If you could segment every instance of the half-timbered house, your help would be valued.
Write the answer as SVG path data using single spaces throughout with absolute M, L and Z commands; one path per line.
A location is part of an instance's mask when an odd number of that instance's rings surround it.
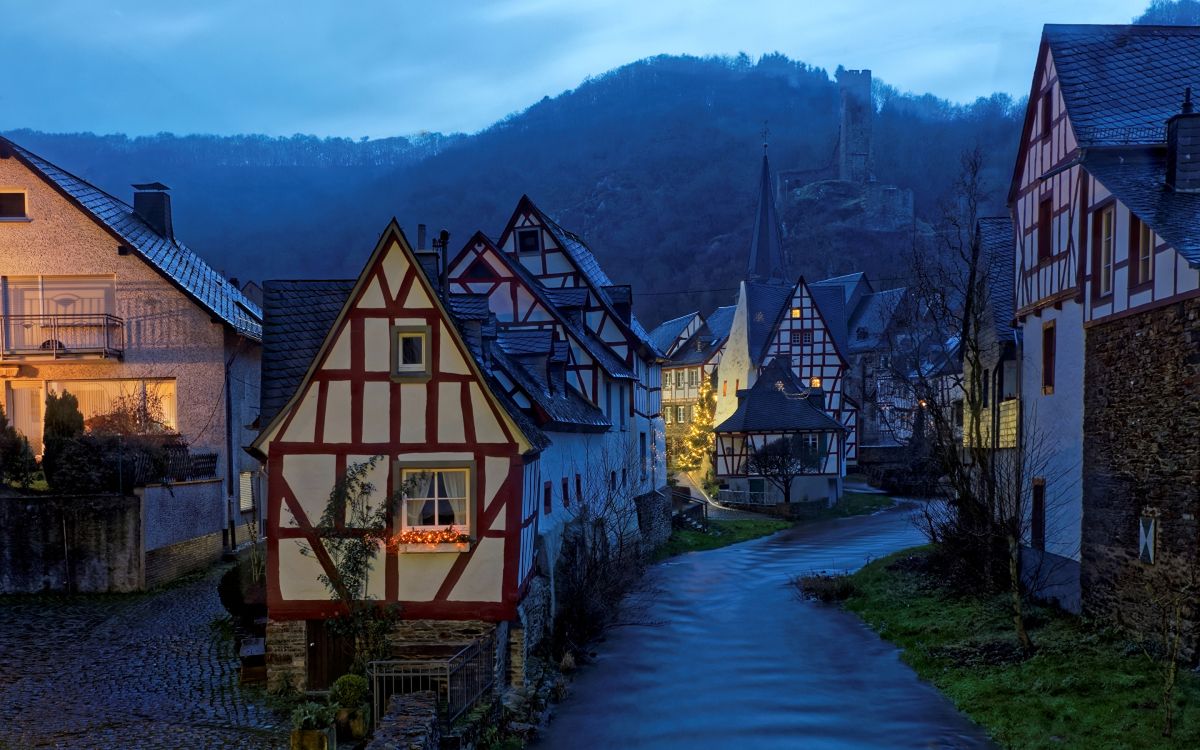
M 1017 317 L 1024 328 L 1022 367 L 1022 432 L 1052 455 L 1030 486 L 1031 528 L 1040 529 L 1036 552 L 1067 562 L 1071 568 L 1070 590 L 1053 593 L 1067 607 L 1079 609 L 1081 561 L 1083 608 L 1108 615 L 1130 600 L 1131 580 L 1161 564 L 1195 566 L 1197 501 L 1200 456 L 1194 439 L 1200 420 L 1195 387 L 1200 347 L 1195 334 L 1200 313 L 1200 207 L 1193 165 L 1199 157 L 1195 133 L 1200 122 L 1189 97 L 1200 58 L 1200 27 L 1046 25 L 1043 31 L 1009 197 L 1017 237 L 1013 261 Z
M 819 502 L 833 504 L 841 497 L 846 429 L 827 410 L 825 402 L 828 391 L 800 379 L 784 358 L 777 357 L 764 367 L 753 386 L 738 391 L 738 406 L 732 415 L 716 426 L 715 472 L 723 485 L 718 497 L 723 503 L 739 505 L 778 505 L 785 502 Z M 756 454 L 771 450 L 772 445 L 778 451 L 771 459 L 756 460 Z
M 344 468 L 381 455 L 371 478 L 380 501 L 390 501 L 388 537 L 394 541 L 379 553 L 366 595 L 382 603 L 400 603 L 404 616 L 394 639 L 482 640 L 496 647 L 494 665 L 511 659 L 514 680 L 521 681 L 523 659 L 543 633 L 564 527 L 586 513 L 612 537 L 634 536 L 637 543 L 656 542 L 664 511 L 669 532 L 669 503 L 658 489 L 665 484 L 657 382 L 658 353 L 639 336 L 627 288 L 596 288 L 576 264 L 580 250 L 568 256 L 560 250 L 569 241 L 583 243 L 551 223 L 526 198 L 517 213 L 532 211 L 548 235 L 540 240 L 560 253 L 527 265 L 508 229 L 497 244 L 478 232 L 450 259 L 444 236 L 436 250 L 412 249 L 395 222 L 384 233 L 357 282 L 269 282 L 266 286 L 266 357 L 264 413 L 271 421 L 254 446 L 267 457 L 270 491 L 268 598 L 268 662 L 277 673 L 289 667 L 311 688 L 337 677 L 336 651 L 323 622 L 337 608 L 319 578 L 331 572 L 312 526 Z M 553 268 L 550 285 L 537 276 Z
M 695 313 L 665 322 L 651 332 L 652 341 L 666 354 L 666 361 L 662 367 L 662 396 L 665 427 L 668 440 L 685 434 L 693 420 L 695 405 L 699 399 L 703 382 L 715 387 L 714 381 L 733 318 L 734 306 L 716 308 L 706 319 Z

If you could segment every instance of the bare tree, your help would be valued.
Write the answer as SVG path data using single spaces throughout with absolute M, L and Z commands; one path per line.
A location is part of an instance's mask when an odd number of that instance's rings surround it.
M 747 475 L 760 476 L 779 489 L 783 496 L 785 505 L 790 505 L 794 480 L 800 476 L 818 472 L 822 454 L 819 443 L 815 446 L 807 443 L 805 433 L 796 433 L 770 441 L 752 452 L 747 459 L 746 469 Z

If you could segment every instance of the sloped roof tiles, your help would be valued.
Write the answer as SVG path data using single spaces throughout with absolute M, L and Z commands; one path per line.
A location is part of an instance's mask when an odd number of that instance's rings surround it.
M 0 137 L 0 147 L 8 147 L 32 170 L 63 193 L 96 221 L 128 245 L 152 267 L 210 313 L 241 334 L 258 342 L 263 337 L 263 314 L 261 308 L 249 299 L 233 284 L 177 239 L 160 235 L 136 214 L 131 206 L 7 139 Z

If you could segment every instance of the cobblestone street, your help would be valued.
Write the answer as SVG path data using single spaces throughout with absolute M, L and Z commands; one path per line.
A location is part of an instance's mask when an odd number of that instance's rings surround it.
M 107 597 L 73 597 L 57 596 L 0 598 L 0 750 L 35 748 L 278 748 L 287 746 L 286 718 L 247 700 L 238 687 L 237 662 L 230 643 L 214 636 L 213 621 L 224 614 L 215 590 L 223 566 L 193 580 L 151 594 Z

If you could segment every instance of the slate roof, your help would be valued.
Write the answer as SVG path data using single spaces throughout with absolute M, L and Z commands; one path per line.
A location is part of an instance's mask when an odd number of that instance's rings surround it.
M 322 281 L 266 281 L 263 287 L 264 302 L 263 343 L 261 365 L 261 423 L 265 425 L 270 422 L 294 394 L 355 284 L 356 280 L 326 280 Z
M 628 289 L 627 285 L 616 285 L 603 270 L 595 256 L 580 237 L 562 227 L 534 205 L 532 201 L 528 201 L 554 236 L 556 241 L 573 261 L 598 294 L 610 307 L 617 303 L 610 295 L 622 295 L 616 289 Z M 649 333 L 631 312 L 628 326 L 633 334 L 654 356 L 664 356 L 663 352 L 653 345 Z
M 840 285 L 824 286 L 814 284 L 808 286 L 808 290 L 822 317 L 838 351 L 844 356 L 848 352 L 847 329 L 847 315 L 846 304 L 843 289 Z
M 24 164 L 67 196 L 96 221 L 118 237 L 151 266 L 203 308 L 240 334 L 257 341 L 263 338 L 263 313 L 261 308 L 249 299 L 233 284 L 177 239 L 161 236 L 136 214 L 131 206 L 7 139 L 0 137 L 0 146 L 8 146 Z
M 553 337 L 552 331 L 547 329 L 526 330 L 503 327 L 498 332 L 497 341 L 502 349 L 507 353 L 514 356 L 529 355 L 539 355 L 548 356 L 552 353 Z
M 1161 147 L 1142 147 L 1142 148 L 1086 152 L 1083 167 L 1186 259 L 1192 267 L 1200 267 L 1200 194 L 1174 191 L 1166 186 L 1166 149 Z
M 495 256 L 499 258 L 512 273 L 523 281 L 539 300 L 556 314 L 560 323 L 601 366 L 613 378 L 636 379 L 636 374 L 584 325 L 571 315 L 562 313 L 555 304 L 551 294 L 565 290 L 547 290 L 536 277 L 520 263 L 506 254 L 497 252 Z
M 565 378 L 558 379 L 552 384 L 544 365 L 521 356 L 511 356 L 502 347 L 493 348 L 490 353 L 493 367 L 500 369 L 519 385 L 546 421 L 540 429 L 575 431 L 601 431 L 611 426 L 611 422 L 603 413 L 566 384 Z
M 873 350 L 884 344 L 884 337 L 891 322 L 905 297 L 906 291 L 903 287 L 863 295 L 849 322 L 847 332 L 849 353 L 859 353 Z
M 557 307 L 568 308 L 578 308 L 583 307 L 586 303 L 588 291 L 585 287 L 571 287 L 555 289 L 543 288 L 546 296 L 549 301 Z
M 736 310 L 736 305 L 730 305 L 717 308 L 707 318 L 705 322 L 709 329 L 712 336 L 723 341 L 728 338 L 732 325 L 734 314 Z
M 783 308 L 791 299 L 793 287 L 774 283 L 746 282 L 747 320 L 747 335 L 748 349 L 754 361 L 761 362 Z
M 694 311 L 681 316 L 664 322 L 650 332 L 650 338 L 653 344 L 662 352 L 669 353 L 676 340 L 685 329 L 698 312 Z
M 450 310 L 459 320 L 487 320 L 491 314 L 487 295 L 481 294 L 460 294 L 456 293 L 449 295 L 448 304 Z
M 739 433 L 781 431 L 793 432 L 816 431 L 846 431 L 842 425 L 823 411 L 824 399 L 820 389 L 805 389 L 784 363 L 776 358 L 764 368 L 751 388 L 738 391 L 738 406 L 732 415 L 714 429 L 721 433 Z
M 759 185 L 759 198 L 749 252 L 746 278 L 750 280 L 787 280 L 788 272 L 788 265 L 783 246 L 780 224 L 774 201 L 774 194 L 767 155 L 764 150 Z
M 1014 335 L 1013 321 L 1015 310 L 1014 266 L 1015 262 L 1015 235 L 1012 220 L 1008 217 L 988 217 L 979 219 L 978 226 L 982 252 L 987 262 L 986 288 L 995 332 L 999 341 L 1011 340 Z
M 1044 27 L 1043 37 L 1051 49 L 1068 114 L 1080 147 L 1165 142 L 1165 125 L 1168 118 L 1180 110 L 1186 85 L 1200 91 L 1200 26 L 1070 25 L 1049 24 Z

